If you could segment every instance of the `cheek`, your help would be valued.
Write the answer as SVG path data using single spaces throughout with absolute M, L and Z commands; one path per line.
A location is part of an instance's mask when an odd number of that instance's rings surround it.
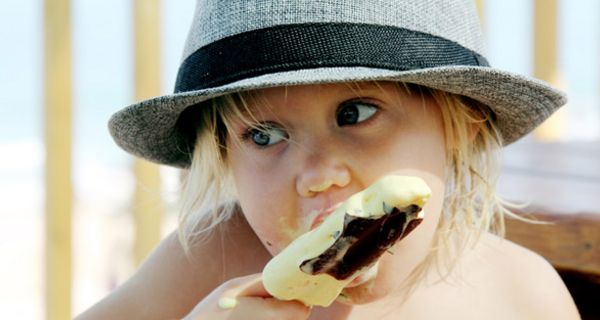
M 298 229 L 293 202 L 287 189 L 281 186 L 285 185 L 283 175 L 278 175 L 275 167 L 266 172 L 257 168 L 261 168 L 246 156 L 242 158 L 243 152 L 230 151 L 230 162 L 236 190 L 237 199 L 249 224 L 268 250 L 273 254 L 279 252 L 293 239 L 297 236 Z
M 421 225 L 403 241 L 399 243 L 399 251 L 412 252 L 412 257 L 408 258 L 414 266 L 428 254 L 431 242 L 437 229 L 443 209 L 446 187 L 447 164 L 445 139 L 441 117 L 435 113 L 428 117 L 431 121 L 424 122 L 422 126 L 416 126 L 393 138 L 397 140 L 398 147 L 394 149 L 390 157 L 391 162 L 397 163 L 397 169 L 389 169 L 399 174 L 414 175 L 423 178 L 431 189 L 432 195 L 424 208 L 425 218 Z
M 357 166 L 368 169 L 376 177 L 386 174 L 398 174 L 411 172 L 420 176 L 424 174 L 433 176 L 441 180 L 445 180 L 446 167 L 446 154 L 443 134 L 437 130 L 428 131 L 428 130 L 419 129 L 417 130 L 400 130 L 377 140 L 377 143 L 366 143 L 359 147 L 362 152 L 357 154 L 359 160 Z
M 403 128 L 381 139 L 378 144 L 364 147 L 370 151 L 366 154 L 377 154 L 381 156 L 361 159 L 361 165 L 374 170 L 374 175 L 389 174 L 412 175 L 422 177 L 432 190 L 432 196 L 424 208 L 425 218 L 421 225 L 393 248 L 394 255 L 385 254 L 380 262 L 380 269 L 375 282 L 370 286 L 358 287 L 346 291 L 348 298 L 356 303 L 363 303 L 378 300 L 394 290 L 406 280 L 411 272 L 430 254 L 432 242 L 442 214 L 445 195 L 446 177 L 446 150 L 442 124 L 441 120 L 425 123 L 421 126 Z
M 395 109 L 386 110 L 378 124 L 379 128 L 369 139 L 361 139 L 357 137 L 352 141 L 360 141 L 360 145 L 354 146 L 356 150 L 363 150 L 358 154 L 360 161 L 356 165 L 374 171 L 378 176 L 388 173 L 392 173 L 399 169 L 404 170 L 410 170 L 429 173 L 444 179 L 446 163 L 446 151 L 443 121 L 440 110 L 433 101 L 423 102 L 410 100 L 407 107 L 399 106 Z

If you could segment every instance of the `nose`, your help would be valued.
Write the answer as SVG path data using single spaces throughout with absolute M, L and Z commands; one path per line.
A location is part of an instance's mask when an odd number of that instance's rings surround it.
M 297 193 L 303 197 L 311 197 L 319 193 L 324 192 L 333 187 L 345 187 L 351 182 L 351 175 L 346 163 L 330 149 L 322 149 L 319 151 L 314 151 L 307 154 L 304 165 L 301 169 L 296 181 Z

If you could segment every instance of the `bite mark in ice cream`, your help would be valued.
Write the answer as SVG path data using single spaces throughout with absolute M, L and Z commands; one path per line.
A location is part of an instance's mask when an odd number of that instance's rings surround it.
M 316 228 L 300 236 L 266 265 L 263 271 L 263 283 L 269 293 L 281 300 L 298 300 L 307 305 L 329 306 L 346 286 L 376 263 L 380 256 L 395 243 L 404 237 L 420 223 L 423 216 L 422 209 L 430 194 L 430 190 L 424 181 L 418 177 L 396 176 L 386 176 L 377 181 L 366 189 L 350 197 Z
M 326 273 L 339 280 L 343 280 L 349 278 L 357 271 L 366 266 L 370 266 L 388 249 L 397 241 L 406 235 L 420 223 L 422 219 L 412 219 L 407 224 L 407 219 L 422 209 L 416 205 L 412 205 L 400 209 L 393 207 L 387 214 L 375 219 L 365 218 L 349 215 L 345 216 L 343 232 L 337 232 L 333 235 L 336 239 L 333 245 L 317 257 L 304 261 L 299 268 L 306 273 L 313 275 Z

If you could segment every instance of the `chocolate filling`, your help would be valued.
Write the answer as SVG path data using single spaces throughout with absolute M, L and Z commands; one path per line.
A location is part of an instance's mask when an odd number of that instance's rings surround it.
M 416 217 L 416 213 L 423 209 L 416 205 L 412 205 L 399 209 L 394 207 L 390 213 L 374 219 L 364 218 L 346 214 L 342 233 L 337 236 L 336 242 L 320 255 L 314 258 L 306 260 L 299 266 L 303 272 L 313 275 L 326 273 L 339 280 L 347 279 L 358 271 L 375 263 L 379 257 L 395 243 L 410 233 L 423 219 Z

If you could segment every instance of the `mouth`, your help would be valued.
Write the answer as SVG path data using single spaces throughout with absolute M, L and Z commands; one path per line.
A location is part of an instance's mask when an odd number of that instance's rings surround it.
M 402 208 L 394 207 L 391 212 L 375 218 L 355 216 L 346 213 L 344 217 L 344 226 L 334 238 L 334 243 L 326 250 L 316 257 L 303 261 L 300 267 L 301 270 L 309 274 L 315 274 L 326 273 L 339 280 L 347 279 L 360 269 L 373 265 L 383 253 L 389 249 L 392 245 L 413 231 L 423 220 L 416 214 L 423 209 L 415 203 Z
M 341 201 L 340 203 L 339 203 L 324 210 L 317 211 L 316 209 L 312 214 L 316 214 L 316 216 L 313 220 L 310 227 L 310 230 L 313 230 L 323 223 L 323 221 L 335 211 L 342 203 Z
M 369 269 L 364 272 L 360 274 L 349 283 L 345 288 L 351 288 L 356 287 L 365 283 L 375 278 L 378 272 L 379 263 L 375 263 L 373 266 L 369 267 Z

